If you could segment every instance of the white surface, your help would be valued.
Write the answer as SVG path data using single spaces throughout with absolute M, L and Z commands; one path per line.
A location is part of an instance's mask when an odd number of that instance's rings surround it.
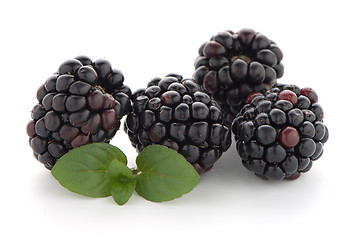
M 140 239 L 144 237 L 162 239 L 206 238 L 247 239 L 353 239 L 359 238 L 359 177 L 360 159 L 357 151 L 359 135 L 358 115 L 360 37 L 359 28 L 360 17 L 354 1 L 205 1 L 39 1 L 2 1 L 0 8 L 0 63 L 2 88 L 0 96 L 1 112 L 1 168 L 0 181 L 1 197 L 0 212 L 2 221 L 0 233 L 0 239 L 108 239 Z M 325 151 L 321 159 L 314 163 L 313 169 L 296 181 L 275 183 L 262 181 L 243 168 L 234 149 L 235 145 L 215 164 L 214 171 L 207 173 L 194 191 L 179 199 L 164 203 L 149 202 L 134 194 L 126 205 L 121 207 L 116 205 L 111 198 L 93 199 L 74 194 L 61 187 L 44 167 L 34 159 L 26 137 L 25 127 L 30 118 L 30 111 L 36 102 L 35 91 L 57 68 L 63 61 L 84 53 L 94 59 L 105 57 L 125 74 L 125 81 L 133 90 L 145 86 L 150 78 L 172 72 L 180 73 L 185 77 L 191 77 L 199 45 L 218 32 L 228 29 L 236 31 L 249 26 L 276 41 L 284 54 L 285 76 L 279 81 L 293 83 L 302 87 L 310 86 L 317 90 L 325 113 L 325 123 L 330 129 L 330 139 L 325 145 Z M 126 153 L 132 167 L 136 154 L 124 132 L 120 131 L 112 142 Z

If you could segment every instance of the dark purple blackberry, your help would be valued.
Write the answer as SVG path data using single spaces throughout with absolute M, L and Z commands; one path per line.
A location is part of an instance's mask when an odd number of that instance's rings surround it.
M 250 94 L 256 92 L 263 93 L 276 83 L 277 79 L 282 77 L 284 72 L 284 68 L 281 62 L 283 55 L 279 47 L 265 36 L 251 29 L 243 29 L 235 33 L 231 31 L 221 32 L 214 36 L 207 42 L 201 45 L 199 49 L 199 55 L 194 64 L 196 70 L 193 75 L 194 79 L 213 97 L 224 110 L 226 123 L 230 124 L 235 116 L 246 103 L 246 100 Z
M 92 142 L 108 142 L 113 137 L 120 126 L 120 119 L 131 110 L 131 106 L 130 97 L 131 93 L 130 88 L 123 84 L 124 80 L 124 76 L 119 70 L 113 69 L 110 63 L 104 59 L 100 59 L 93 62 L 91 59 L 85 56 L 80 56 L 73 59 L 69 60 L 61 64 L 57 72 L 48 78 L 44 84 L 40 86 L 37 92 L 37 98 L 38 102 L 34 107 L 31 114 L 32 119 L 27 126 L 27 133 L 30 138 L 30 144 L 34 152 L 34 156 L 50 170 L 59 158 L 71 149 Z
M 301 89 L 294 85 L 277 84 L 263 94 L 254 94 L 248 99 L 250 103 L 246 104 L 238 114 L 232 124 L 232 130 L 235 135 L 237 151 L 242 159 L 243 165 L 258 176 L 264 179 L 278 180 L 287 179 L 292 180 L 298 178 L 300 174 L 309 171 L 312 166 L 312 162 L 320 158 L 323 152 L 323 145 L 328 139 L 329 133 L 327 128 L 323 122 L 323 111 L 320 105 L 317 103 L 318 99 L 316 92 L 310 88 L 305 88 Z
M 146 89 L 138 90 L 133 98 L 133 111 L 127 116 L 124 127 L 130 139 L 133 146 L 140 152 L 147 146 L 153 144 L 159 144 L 167 146 L 181 153 L 194 167 L 200 174 L 212 168 L 215 161 L 219 159 L 223 152 L 229 148 L 231 143 L 231 132 L 228 127 L 223 125 L 223 115 L 216 102 L 210 99 L 209 95 L 200 90 L 200 86 L 192 79 L 183 79 L 180 75 L 174 74 L 170 74 L 163 78 L 155 78 L 151 80 Z

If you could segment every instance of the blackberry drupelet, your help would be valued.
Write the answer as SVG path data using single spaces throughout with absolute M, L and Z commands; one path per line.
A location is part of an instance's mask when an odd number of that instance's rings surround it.
M 133 95 L 133 111 L 127 116 L 124 127 L 133 146 L 140 152 L 147 146 L 153 144 L 159 144 L 167 146 L 181 153 L 194 167 L 200 174 L 211 169 L 213 165 L 230 146 L 231 142 L 231 132 L 229 128 L 223 125 L 223 115 L 216 102 L 212 100 L 209 95 L 200 90 L 200 86 L 192 79 L 183 79 L 182 76 L 175 74 L 170 74 L 163 78 L 155 78 L 150 81 L 146 89 L 137 90 Z
M 276 84 L 273 88 L 269 90 L 264 94 L 254 94 L 250 96 L 247 103 L 238 114 L 232 124 L 232 130 L 235 135 L 237 151 L 242 159 L 243 164 L 248 170 L 252 171 L 258 176 L 264 179 L 278 180 L 287 179 L 292 180 L 298 178 L 300 174 L 309 171 L 313 162 L 322 156 L 324 143 L 328 140 L 329 134 L 327 127 L 323 123 L 324 114 L 321 106 L 317 103 L 318 97 L 315 91 L 310 88 L 305 88 L 301 89 L 294 85 Z
M 119 70 L 113 69 L 110 63 L 104 59 L 100 59 L 93 62 L 91 59 L 85 56 L 80 56 L 73 59 L 69 60 L 60 65 L 58 71 L 47 79 L 45 83 L 40 86 L 37 92 L 37 98 L 38 102 L 34 107 L 31 113 L 32 120 L 27 124 L 27 133 L 30 138 L 30 145 L 34 152 L 34 156 L 50 170 L 59 158 L 71 149 L 86 144 L 93 142 L 108 142 L 115 134 L 120 126 L 120 119 L 131 110 L 131 104 L 130 100 L 131 90 L 124 83 L 124 76 Z
M 243 29 L 235 33 L 231 31 L 221 32 L 214 36 L 207 42 L 201 45 L 199 49 L 199 55 L 194 64 L 196 70 L 193 76 L 197 83 L 201 85 L 218 103 L 224 109 L 226 123 L 229 125 L 245 103 L 248 96 L 252 93 L 256 92 L 263 93 L 276 83 L 277 79 L 282 77 L 284 72 L 284 68 L 281 62 L 283 55 L 279 47 L 265 36 L 251 29 Z

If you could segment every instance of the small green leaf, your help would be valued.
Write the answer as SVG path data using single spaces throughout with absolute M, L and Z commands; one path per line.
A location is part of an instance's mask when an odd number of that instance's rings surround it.
M 196 171 L 190 163 L 188 163 L 184 157 L 176 151 L 164 146 L 156 145 L 152 145 L 145 148 L 138 156 L 136 160 L 137 166 L 141 173 L 137 177 L 136 192 L 147 200 L 158 202 L 173 200 L 193 190 L 194 187 L 197 186 L 200 181 L 200 177 Z
M 136 185 L 136 180 L 132 180 L 134 181 L 125 182 L 119 181 L 113 183 L 111 190 L 111 194 L 114 200 L 117 204 L 122 205 L 126 203 L 132 195 L 135 189 Z
M 108 167 L 113 160 L 119 161 L 125 165 L 128 163 L 126 157 L 118 148 L 106 143 L 92 143 L 73 149 L 61 157 L 54 166 L 51 171 L 52 175 L 59 181 L 59 183 L 69 190 L 76 193 L 92 197 L 105 197 L 111 195 L 111 191 L 112 181 L 110 177 Z
M 132 172 L 127 166 L 120 162 L 116 160 L 114 160 L 110 163 L 109 168 L 109 175 L 112 180 L 111 194 L 117 204 L 122 205 L 126 203 L 133 193 L 135 189 L 136 183 L 136 179 Z
M 132 172 L 126 165 L 119 161 L 115 160 L 114 160 L 109 164 L 108 171 L 109 169 L 109 174 L 111 179 L 116 179 L 124 177 L 131 180 L 135 179 L 135 177 Z

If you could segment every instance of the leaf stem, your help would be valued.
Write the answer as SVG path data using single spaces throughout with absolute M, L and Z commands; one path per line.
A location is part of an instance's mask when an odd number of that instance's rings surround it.
M 132 168 L 131 170 L 134 176 L 135 175 L 136 177 L 140 172 L 141 174 L 141 170 L 140 170 L 136 168 Z

